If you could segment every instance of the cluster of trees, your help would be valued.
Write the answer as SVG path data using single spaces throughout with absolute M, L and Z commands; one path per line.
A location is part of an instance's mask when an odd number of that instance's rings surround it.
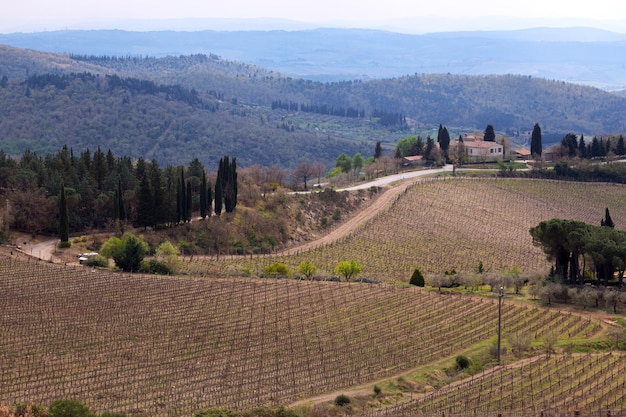
M 299 103 L 291 101 L 274 100 L 271 104 L 272 110 L 281 109 L 296 112 L 315 113 L 325 115 L 331 115 L 340 117 L 359 118 L 364 118 L 365 114 L 364 110 L 360 110 L 353 107 L 339 107 L 324 105 L 319 105 Z
M 62 225 L 62 240 L 67 239 L 68 230 L 74 232 L 91 228 L 103 228 L 117 220 L 130 222 L 134 225 L 143 227 L 188 222 L 191 218 L 191 213 L 200 211 L 203 218 L 211 214 L 211 204 L 215 203 L 214 213 L 219 216 L 223 210 L 233 212 L 238 201 L 236 158 L 224 157 L 216 174 L 210 177 L 220 181 L 209 181 L 203 164 L 196 158 L 187 166 L 167 166 L 162 169 L 155 160 L 147 161 L 141 158 L 134 161 L 128 156 L 116 158 L 110 150 L 105 153 L 99 148 L 92 154 L 88 149 L 77 155 L 70 149 L 63 147 L 59 152 L 42 157 L 27 150 L 17 162 L 0 150 L 0 176 L 1 192 L 10 204 L 11 228 L 31 233 L 57 233 L 60 221 Z M 50 217 L 49 213 L 60 213 Z M 68 222 L 64 221 L 66 211 Z
M 542 222 L 529 230 L 534 244 L 541 247 L 550 261 L 554 261 L 552 275 L 561 282 L 572 285 L 581 285 L 595 277 L 595 282 L 606 286 L 612 282 L 617 274 L 617 284 L 622 287 L 624 274 L 626 270 L 626 232 L 615 229 L 607 208 L 605 216 L 601 221 L 600 226 L 590 225 L 579 221 L 556 219 Z
M 572 158 L 577 157 L 583 159 L 602 158 L 611 155 L 623 156 L 626 155 L 626 146 L 624 142 L 624 137 L 620 134 L 616 139 L 615 137 L 599 138 L 594 136 L 590 143 L 586 143 L 584 135 L 580 135 L 580 138 L 572 132 L 563 137 L 560 144 L 560 153 L 564 156 Z

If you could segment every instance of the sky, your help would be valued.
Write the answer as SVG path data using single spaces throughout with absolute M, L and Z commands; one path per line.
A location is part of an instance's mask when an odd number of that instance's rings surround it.
M 251 19 L 268 18 L 293 20 L 315 26 L 359 27 L 380 28 L 407 27 L 403 31 L 422 32 L 431 31 L 428 26 L 438 27 L 446 31 L 453 30 L 490 29 L 499 29 L 541 26 L 572 26 L 579 25 L 600 27 L 626 34 L 626 2 L 622 0 L 573 0 L 567 1 L 545 0 L 427 0 L 323 0 L 305 1 L 283 0 L 103 0 L 20 0 L 7 2 L 1 7 L 0 22 L 0 32 L 5 33 L 21 31 L 26 32 L 65 29 L 143 29 L 149 26 L 141 24 L 159 19 L 162 26 L 173 25 L 172 19 L 228 18 L 233 19 Z M 411 24 L 419 24 L 422 28 L 411 28 Z M 153 27 L 159 26 L 153 21 Z

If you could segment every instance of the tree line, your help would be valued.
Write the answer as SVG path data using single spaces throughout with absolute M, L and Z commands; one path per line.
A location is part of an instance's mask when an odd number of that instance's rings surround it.
M 115 157 L 109 149 L 106 153 L 98 147 L 93 153 L 88 149 L 77 155 L 65 145 L 60 151 L 43 157 L 29 151 L 25 152 L 19 160 L 15 160 L 0 150 L 0 184 L 4 184 L 1 191 L 9 202 L 12 229 L 33 233 L 56 233 L 60 222 L 65 222 L 63 212 L 67 211 L 67 229 L 73 232 L 94 228 L 108 227 L 118 221 L 127 222 L 137 227 L 156 227 L 160 225 L 172 225 L 191 221 L 192 213 L 198 213 L 202 218 L 233 212 L 237 204 L 237 170 L 236 159 L 224 155 L 215 174 L 210 175 L 198 158 L 194 158 L 188 166 L 172 166 L 160 167 L 156 160 L 148 161 L 142 158 L 133 161 L 130 157 Z M 50 213 L 60 213 L 51 217 Z

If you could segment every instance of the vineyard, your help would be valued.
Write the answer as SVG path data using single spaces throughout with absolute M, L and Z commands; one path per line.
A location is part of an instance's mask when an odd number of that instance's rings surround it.
M 272 256 L 248 258 L 196 259 L 184 264 L 185 272 L 196 275 L 241 275 L 243 270 L 256 276 L 262 274 L 264 267 L 273 262 L 284 262 L 294 274 L 300 262 L 309 261 L 316 265 L 320 273 L 331 277 L 338 262 L 352 258 L 363 264 L 363 276 L 383 282 L 407 282 L 413 270 L 418 267 L 426 274 L 438 274 L 454 269 L 458 271 L 475 272 L 481 261 L 486 271 L 500 272 L 517 265 L 524 271 L 546 271 L 550 266 L 540 248 L 534 247 L 528 230 L 542 221 L 557 218 L 572 219 L 598 225 L 606 207 L 610 208 L 619 230 L 626 227 L 626 186 L 610 184 L 504 179 L 436 179 L 421 181 L 413 185 L 386 210 L 381 210 L 377 216 L 362 227 L 336 242 L 288 256 Z
M 514 413 L 524 409 L 523 415 L 553 415 L 551 412 L 575 411 L 607 416 L 614 410 L 622 410 L 626 404 L 626 355 L 610 353 L 606 354 L 563 355 L 542 356 L 537 360 L 526 361 L 520 365 L 506 366 L 493 372 L 489 371 L 483 372 L 460 384 L 441 389 L 421 399 L 376 413 L 371 413 L 368 417 L 396 416 L 401 417 L 435 415 L 466 415 L 480 413 Z
M 190 416 L 194 411 L 210 407 L 248 408 L 258 405 L 283 404 L 401 374 L 417 366 L 438 361 L 495 338 L 497 323 L 497 305 L 493 300 L 465 295 L 449 295 L 387 285 L 246 278 L 207 279 L 135 275 L 0 258 L 0 292 L 4 301 L 0 315 L 0 405 L 26 401 L 45 405 L 58 398 L 73 398 L 86 402 L 94 411 L 109 410 L 153 416 Z M 523 406 L 515 393 L 508 395 L 508 387 L 532 384 L 533 401 L 563 402 L 596 388 L 601 389 L 597 407 L 622 405 L 617 400 L 626 375 L 621 355 L 582 358 L 554 356 L 521 368 L 504 369 L 467 382 L 468 393 L 454 397 L 455 390 L 443 391 L 405 407 L 427 411 L 448 407 L 452 412 L 470 399 L 481 405 L 482 386 L 491 385 L 490 398 L 497 380 L 502 393 L 484 406 L 470 405 L 479 410 Z M 590 317 L 504 302 L 502 311 L 503 333 L 530 332 L 535 340 L 554 333 L 563 338 L 587 338 L 599 332 L 601 325 Z M 566 385 L 561 392 L 549 387 L 558 381 Z M 564 391 L 578 383 L 584 388 Z M 608 377 L 618 384 L 603 384 Z

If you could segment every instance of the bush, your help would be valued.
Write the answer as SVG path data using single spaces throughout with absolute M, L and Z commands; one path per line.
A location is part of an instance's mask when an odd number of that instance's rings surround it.
M 145 273 L 163 275 L 173 275 L 174 272 L 170 266 L 164 262 L 156 260 L 150 260 L 146 261 L 141 261 L 140 272 Z
M 92 417 L 93 415 L 90 411 L 88 407 L 79 401 L 73 400 L 62 399 L 53 401 L 48 410 L 49 417 Z
M 413 273 L 408 284 L 413 285 L 420 287 L 424 287 L 425 285 L 425 280 L 423 275 L 420 270 L 416 268 Z
M 266 275 L 270 275 L 277 276 L 277 275 L 288 276 L 289 272 L 287 266 L 283 263 L 277 262 L 275 262 L 271 264 L 264 268 L 264 272 Z
M 108 260 L 105 258 L 99 255 L 95 256 L 89 256 L 87 260 L 83 261 L 83 265 L 90 267 L 104 267 L 102 268 L 108 267 Z
M 124 271 L 129 272 L 140 270 L 142 262 L 148 250 L 148 244 L 140 237 L 136 237 L 129 233 L 125 233 L 122 238 L 113 237 L 105 242 L 102 246 L 100 253 L 107 258 L 112 257 L 116 265 Z
M 382 389 L 377 385 L 375 385 L 373 389 L 376 396 L 380 395 L 382 393 Z
M 67 248 L 71 247 L 71 242 L 69 241 L 61 241 L 58 246 L 58 247 L 64 249 L 62 248 Z
M 341 394 L 336 397 L 334 401 L 335 405 L 339 406 L 343 406 L 348 404 L 351 403 L 351 399 L 347 396 L 343 394 Z
M 457 368 L 461 370 L 466 369 L 468 368 L 470 364 L 470 360 L 465 356 L 464 355 L 460 355 L 455 358 Z

